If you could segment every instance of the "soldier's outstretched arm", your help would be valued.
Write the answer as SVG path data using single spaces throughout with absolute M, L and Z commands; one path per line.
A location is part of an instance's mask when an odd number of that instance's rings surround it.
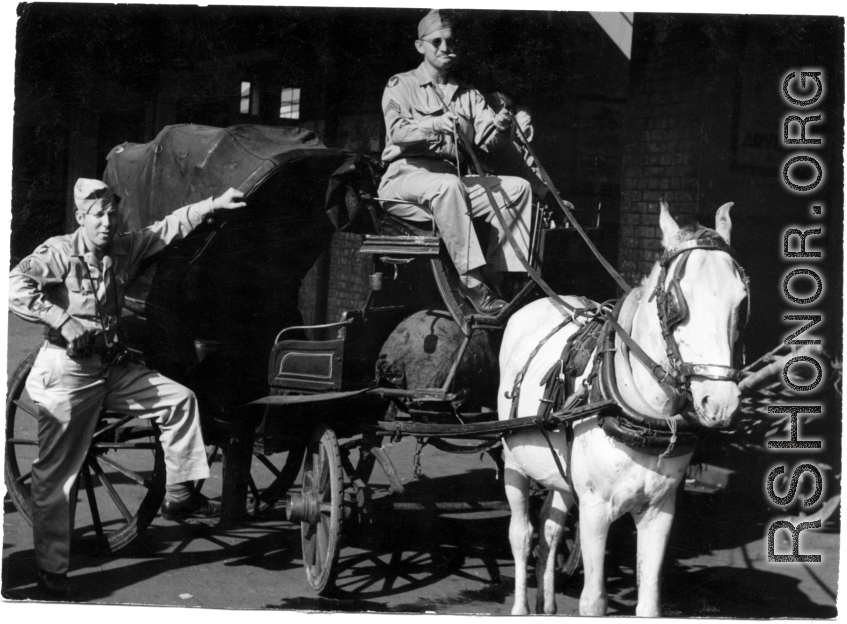
M 173 241 L 183 238 L 192 232 L 196 227 L 202 223 L 204 217 L 214 210 L 227 210 L 239 208 L 246 206 L 243 192 L 233 188 L 229 189 L 216 198 L 209 198 L 202 201 L 179 209 L 170 215 L 146 228 L 135 232 L 130 232 L 119 236 L 115 239 L 115 243 L 122 246 L 130 256 L 130 264 L 136 263 L 160 251 Z

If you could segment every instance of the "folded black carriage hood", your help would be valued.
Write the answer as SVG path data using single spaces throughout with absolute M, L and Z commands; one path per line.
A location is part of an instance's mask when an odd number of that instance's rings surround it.
M 300 128 L 245 125 L 222 128 L 185 124 L 165 127 L 153 141 L 145 144 L 125 143 L 112 149 L 107 157 L 108 162 L 103 179 L 120 198 L 120 231 L 139 229 L 161 219 L 180 207 L 220 194 L 230 187 L 237 188 L 249 196 L 269 177 L 293 161 L 303 161 L 317 174 L 329 175 L 344 160 L 341 151 L 324 147 L 314 132 Z

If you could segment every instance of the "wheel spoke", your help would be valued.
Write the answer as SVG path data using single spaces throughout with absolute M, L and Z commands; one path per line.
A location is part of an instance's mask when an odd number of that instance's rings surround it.
M 359 593 L 380 581 L 380 577 L 375 574 L 372 576 L 368 576 L 368 571 L 362 573 L 362 578 L 356 578 L 352 579 L 352 582 L 344 586 L 344 588 L 355 594 Z
M 16 406 L 29 415 L 34 418 L 38 418 L 38 412 L 37 407 L 26 403 L 19 399 L 12 401 Z
M 261 498 L 263 503 L 269 505 L 274 503 L 292 487 L 299 473 L 303 457 L 305 453 L 305 448 L 301 448 L 290 451 L 284 467 L 279 473 L 279 477 L 274 480 L 272 484 L 261 493 Z
M 207 457 L 207 463 L 212 464 L 215 460 L 219 452 L 221 446 L 215 445 L 210 452 Z
M 328 554 L 327 545 L 328 543 L 327 530 L 323 523 L 319 522 L 316 528 L 316 540 L 315 538 L 317 552 L 316 563 L 322 572 L 325 567 L 326 562 L 324 559 Z
M 322 459 L 319 450 L 317 451 L 311 452 L 311 467 L 313 487 L 314 491 L 320 491 L 320 478 L 322 466 Z
M 106 490 L 112 500 L 118 508 L 121 514 L 129 524 L 132 521 L 133 517 L 112 485 L 104 473 L 99 465 L 95 460 L 91 459 L 89 463 L 96 476 L 101 484 Z
M 262 455 L 256 455 L 257 459 L 278 479 L 281 475 L 281 471 L 277 469 L 274 465 L 266 456 Z
M 86 491 L 96 534 L 101 541 L 105 541 L 105 538 L 100 517 L 91 475 L 88 465 L 85 465 L 82 472 Z
M 151 450 L 155 451 L 157 447 L 155 442 L 128 443 L 110 442 L 94 442 L 91 448 L 100 450 L 115 449 L 146 450 Z
M 307 525 L 306 533 L 303 541 L 304 553 L 304 561 L 307 566 L 315 566 L 316 550 L 315 525 Z
M 134 417 L 133 415 L 125 416 L 118 420 L 105 426 L 93 434 L 93 440 L 97 439 L 103 435 L 131 421 Z
M 329 474 L 329 462 L 323 446 L 320 447 L 320 468 L 318 482 L 318 488 L 320 493 L 326 493 L 328 488 Z
M 14 483 L 21 484 L 21 485 L 31 477 L 31 471 L 29 471 L 16 479 Z
M 6 442 L 7 446 L 9 445 L 32 446 L 37 446 L 38 443 L 37 440 L 29 438 L 9 438 Z
M 301 523 L 304 564 L 309 582 L 313 588 L 322 596 L 334 583 L 334 565 L 338 551 L 338 539 L 342 519 L 339 514 L 342 503 L 340 488 L 343 468 L 342 460 L 339 456 L 337 439 L 333 431 L 323 424 L 315 430 L 314 435 L 306 451 L 303 476 L 303 493 L 310 497 L 310 506 L 317 505 L 315 524 Z M 290 457 L 278 480 L 287 474 L 291 459 Z
M 118 472 L 122 474 L 138 484 L 148 489 L 152 486 L 150 480 L 131 470 L 122 465 L 113 459 L 105 455 L 96 456 L 97 461 L 104 463 L 111 467 Z
M 248 474 L 248 480 L 247 484 L 254 501 L 254 514 L 258 513 L 260 505 L 260 494 L 253 478 L 251 474 Z

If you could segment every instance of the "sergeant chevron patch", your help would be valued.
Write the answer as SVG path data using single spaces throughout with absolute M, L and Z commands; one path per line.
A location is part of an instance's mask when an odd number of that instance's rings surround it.
M 398 103 L 392 99 L 391 99 L 385 109 L 384 113 L 387 115 L 390 110 L 394 110 L 395 112 L 399 114 L 400 112 L 400 108 Z

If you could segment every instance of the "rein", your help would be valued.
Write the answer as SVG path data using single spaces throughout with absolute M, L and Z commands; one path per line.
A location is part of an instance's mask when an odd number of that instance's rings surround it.
M 564 315 L 571 316 L 577 309 L 564 302 L 550 287 L 535 268 L 531 266 L 522 252 L 503 215 L 496 198 L 488 185 L 482 184 L 488 200 L 497 219 L 516 257 L 526 272 L 551 300 L 554 306 Z M 483 170 L 476 154 L 473 144 L 458 123 L 454 127 L 454 131 L 458 136 L 462 145 L 468 153 L 478 174 L 482 174 Z M 432 89 L 441 105 L 444 112 L 450 111 L 447 103 L 438 89 L 430 82 Z
M 524 133 L 517 121 L 509 110 L 505 108 L 522 142 L 534 160 L 542 180 L 571 224 L 575 228 L 599 262 L 620 287 L 624 293 L 629 293 L 632 289 L 621 276 L 602 255 L 577 221 L 567 205 L 574 206 L 561 199 L 559 193 Z

